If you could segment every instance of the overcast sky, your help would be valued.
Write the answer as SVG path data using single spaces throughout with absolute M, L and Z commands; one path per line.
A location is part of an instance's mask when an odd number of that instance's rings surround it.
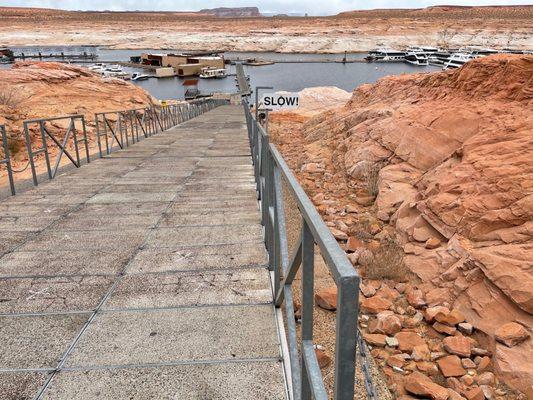
M 173 11 L 180 10 L 195 11 L 202 8 L 229 7 L 258 6 L 261 12 L 272 13 L 308 13 L 312 15 L 320 15 L 335 14 L 342 11 L 358 9 L 387 8 L 418 8 L 440 4 L 475 5 L 499 5 L 503 3 L 508 4 L 531 4 L 531 0 L 432 0 L 317 0 L 177 0 L 50 0 L 0 0 L 0 6 L 18 6 L 58 8 L 74 10 L 150 10 Z

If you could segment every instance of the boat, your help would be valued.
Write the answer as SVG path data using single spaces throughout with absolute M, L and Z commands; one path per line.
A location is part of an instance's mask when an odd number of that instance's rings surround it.
M 222 69 L 218 69 L 206 67 L 207 68 L 202 68 L 201 72 L 199 76 L 200 78 L 207 79 L 220 79 L 225 78 L 227 77 L 227 73 L 226 69 L 220 68 Z
M 102 71 L 106 68 L 106 64 L 101 63 L 97 63 L 93 65 L 88 67 L 88 69 L 96 72 L 101 71 Z
M 414 65 L 425 66 L 429 65 L 429 61 L 428 56 L 424 52 L 410 51 L 406 53 L 405 57 L 405 61 L 409 63 Z
M 146 80 L 150 78 L 150 76 L 148 75 L 143 74 L 135 72 L 131 76 L 131 80 L 133 81 L 137 81 Z
M 405 58 L 406 52 L 397 50 L 381 48 L 379 49 L 371 50 L 365 58 L 366 61 L 371 62 L 375 61 L 378 62 L 403 62 Z
M 275 62 L 270 60 L 260 60 L 253 58 L 252 59 L 248 59 L 242 64 L 249 66 L 263 66 L 275 64 Z
M 446 70 L 452 68 L 458 68 L 462 66 L 467 62 L 475 58 L 471 53 L 458 52 L 451 54 L 451 55 L 448 60 L 444 65 L 443 69 Z

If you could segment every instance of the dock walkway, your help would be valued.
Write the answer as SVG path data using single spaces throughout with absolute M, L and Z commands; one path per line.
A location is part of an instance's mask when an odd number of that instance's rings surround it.
M 244 115 L 241 106 L 222 106 L 120 152 L 59 176 L 55 179 L 0 203 L 0 399 L 52 399 L 57 400 L 114 399 L 203 399 L 287 399 L 277 322 L 257 201 Z

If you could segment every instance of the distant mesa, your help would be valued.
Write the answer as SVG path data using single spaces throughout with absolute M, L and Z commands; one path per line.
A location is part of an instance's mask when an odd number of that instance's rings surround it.
M 199 13 L 213 15 L 219 17 L 260 17 L 262 16 L 257 7 L 240 7 L 234 8 L 222 7 L 217 8 L 209 9 L 203 9 L 199 11 Z

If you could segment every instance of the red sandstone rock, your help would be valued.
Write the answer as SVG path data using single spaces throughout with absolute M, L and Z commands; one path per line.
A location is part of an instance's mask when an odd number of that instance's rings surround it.
M 485 397 L 483 392 L 481 388 L 477 387 L 474 388 L 469 390 L 465 393 L 466 398 L 469 400 L 485 400 Z
M 318 306 L 324 309 L 329 310 L 336 310 L 337 300 L 337 286 L 332 286 L 315 293 L 315 300 Z
M 401 351 L 406 352 L 412 352 L 415 346 L 425 345 L 425 341 L 418 333 L 412 332 L 403 331 L 398 333 L 394 336 L 398 341 L 399 343 L 398 347 Z
M 392 302 L 389 300 L 375 295 L 375 296 L 363 299 L 360 303 L 360 307 L 362 311 L 373 314 L 377 314 L 383 311 L 387 310 L 392 306 Z
M 448 353 L 457 355 L 461 357 L 470 357 L 471 353 L 471 343 L 469 339 L 463 336 L 452 336 L 444 338 L 443 343 L 444 348 Z
M 450 326 L 454 326 L 464 321 L 465 320 L 465 316 L 459 311 L 455 309 L 452 310 L 452 311 L 448 313 L 442 312 L 437 313 L 435 316 L 435 320 L 436 320 L 441 323 L 446 324 Z
M 359 249 L 365 248 L 365 246 L 363 242 L 357 238 L 356 237 L 350 236 L 347 241 L 346 246 L 346 250 L 349 251 L 353 252 Z
M 462 366 L 461 360 L 458 356 L 454 355 L 450 355 L 437 360 L 437 364 L 442 374 L 446 377 L 457 377 L 466 374 L 466 370 Z
M 331 359 L 324 350 L 316 348 L 315 347 L 315 352 L 319 366 L 322 369 L 327 367 L 331 363 Z
M 377 314 L 377 318 L 369 323 L 369 333 L 379 333 L 388 335 L 392 335 L 400 331 L 402 327 L 401 321 L 393 312 L 389 311 L 384 311 Z
M 448 399 L 449 395 L 448 390 L 433 382 L 430 378 L 425 375 L 418 372 L 414 372 L 406 378 L 404 387 L 408 392 L 413 394 L 417 396 L 427 397 L 434 400 L 444 400 Z
M 387 365 L 394 367 L 401 368 L 405 363 L 405 359 L 399 355 L 391 355 L 387 360 Z
M 532 326 L 533 296 L 533 280 L 531 276 L 533 208 L 529 182 L 533 179 L 532 115 L 531 110 L 531 76 L 533 72 L 533 57 L 498 55 L 471 61 L 459 70 L 440 73 L 386 78 L 373 85 L 366 85 L 357 89 L 347 106 L 316 116 L 298 132 L 305 139 L 294 146 L 301 153 L 301 148 L 329 161 L 334 173 L 345 178 L 337 181 L 343 196 L 358 185 L 364 185 L 363 173 L 369 164 L 384 166 L 379 173 L 379 193 L 376 199 L 376 215 L 384 216 L 404 242 L 413 243 L 404 259 L 405 265 L 425 283 L 424 292 L 428 291 L 427 303 L 457 308 L 478 331 L 493 338 L 496 330 L 506 323 L 518 321 L 525 326 Z M 497 345 L 494 357 L 494 367 L 502 371 L 505 381 L 524 392 L 533 376 L 533 371 L 524 360 L 533 359 L 533 346 L 528 340 L 513 348 Z M 430 238 L 440 239 L 441 245 L 435 249 L 426 249 L 423 244 Z
M 456 330 L 456 328 L 455 327 L 451 327 L 447 325 L 439 323 L 440 322 L 435 322 L 432 326 L 437 332 L 449 335 L 451 335 L 455 334 Z
M 495 335 L 495 339 L 509 347 L 512 347 L 524 341 L 529 338 L 529 334 L 523 326 L 517 323 L 512 322 L 502 326 L 496 330 Z
M 419 308 L 425 305 L 426 301 L 424 299 L 423 293 L 420 289 L 415 289 L 413 290 L 408 291 L 407 296 L 407 300 L 411 306 L 416 307 L 414 308 Z
M 386 344 L 386 335 L 378 334 L 363 333 L 363 337 L 366 342 L 371 345 L 375 346 L 384 347 Z

